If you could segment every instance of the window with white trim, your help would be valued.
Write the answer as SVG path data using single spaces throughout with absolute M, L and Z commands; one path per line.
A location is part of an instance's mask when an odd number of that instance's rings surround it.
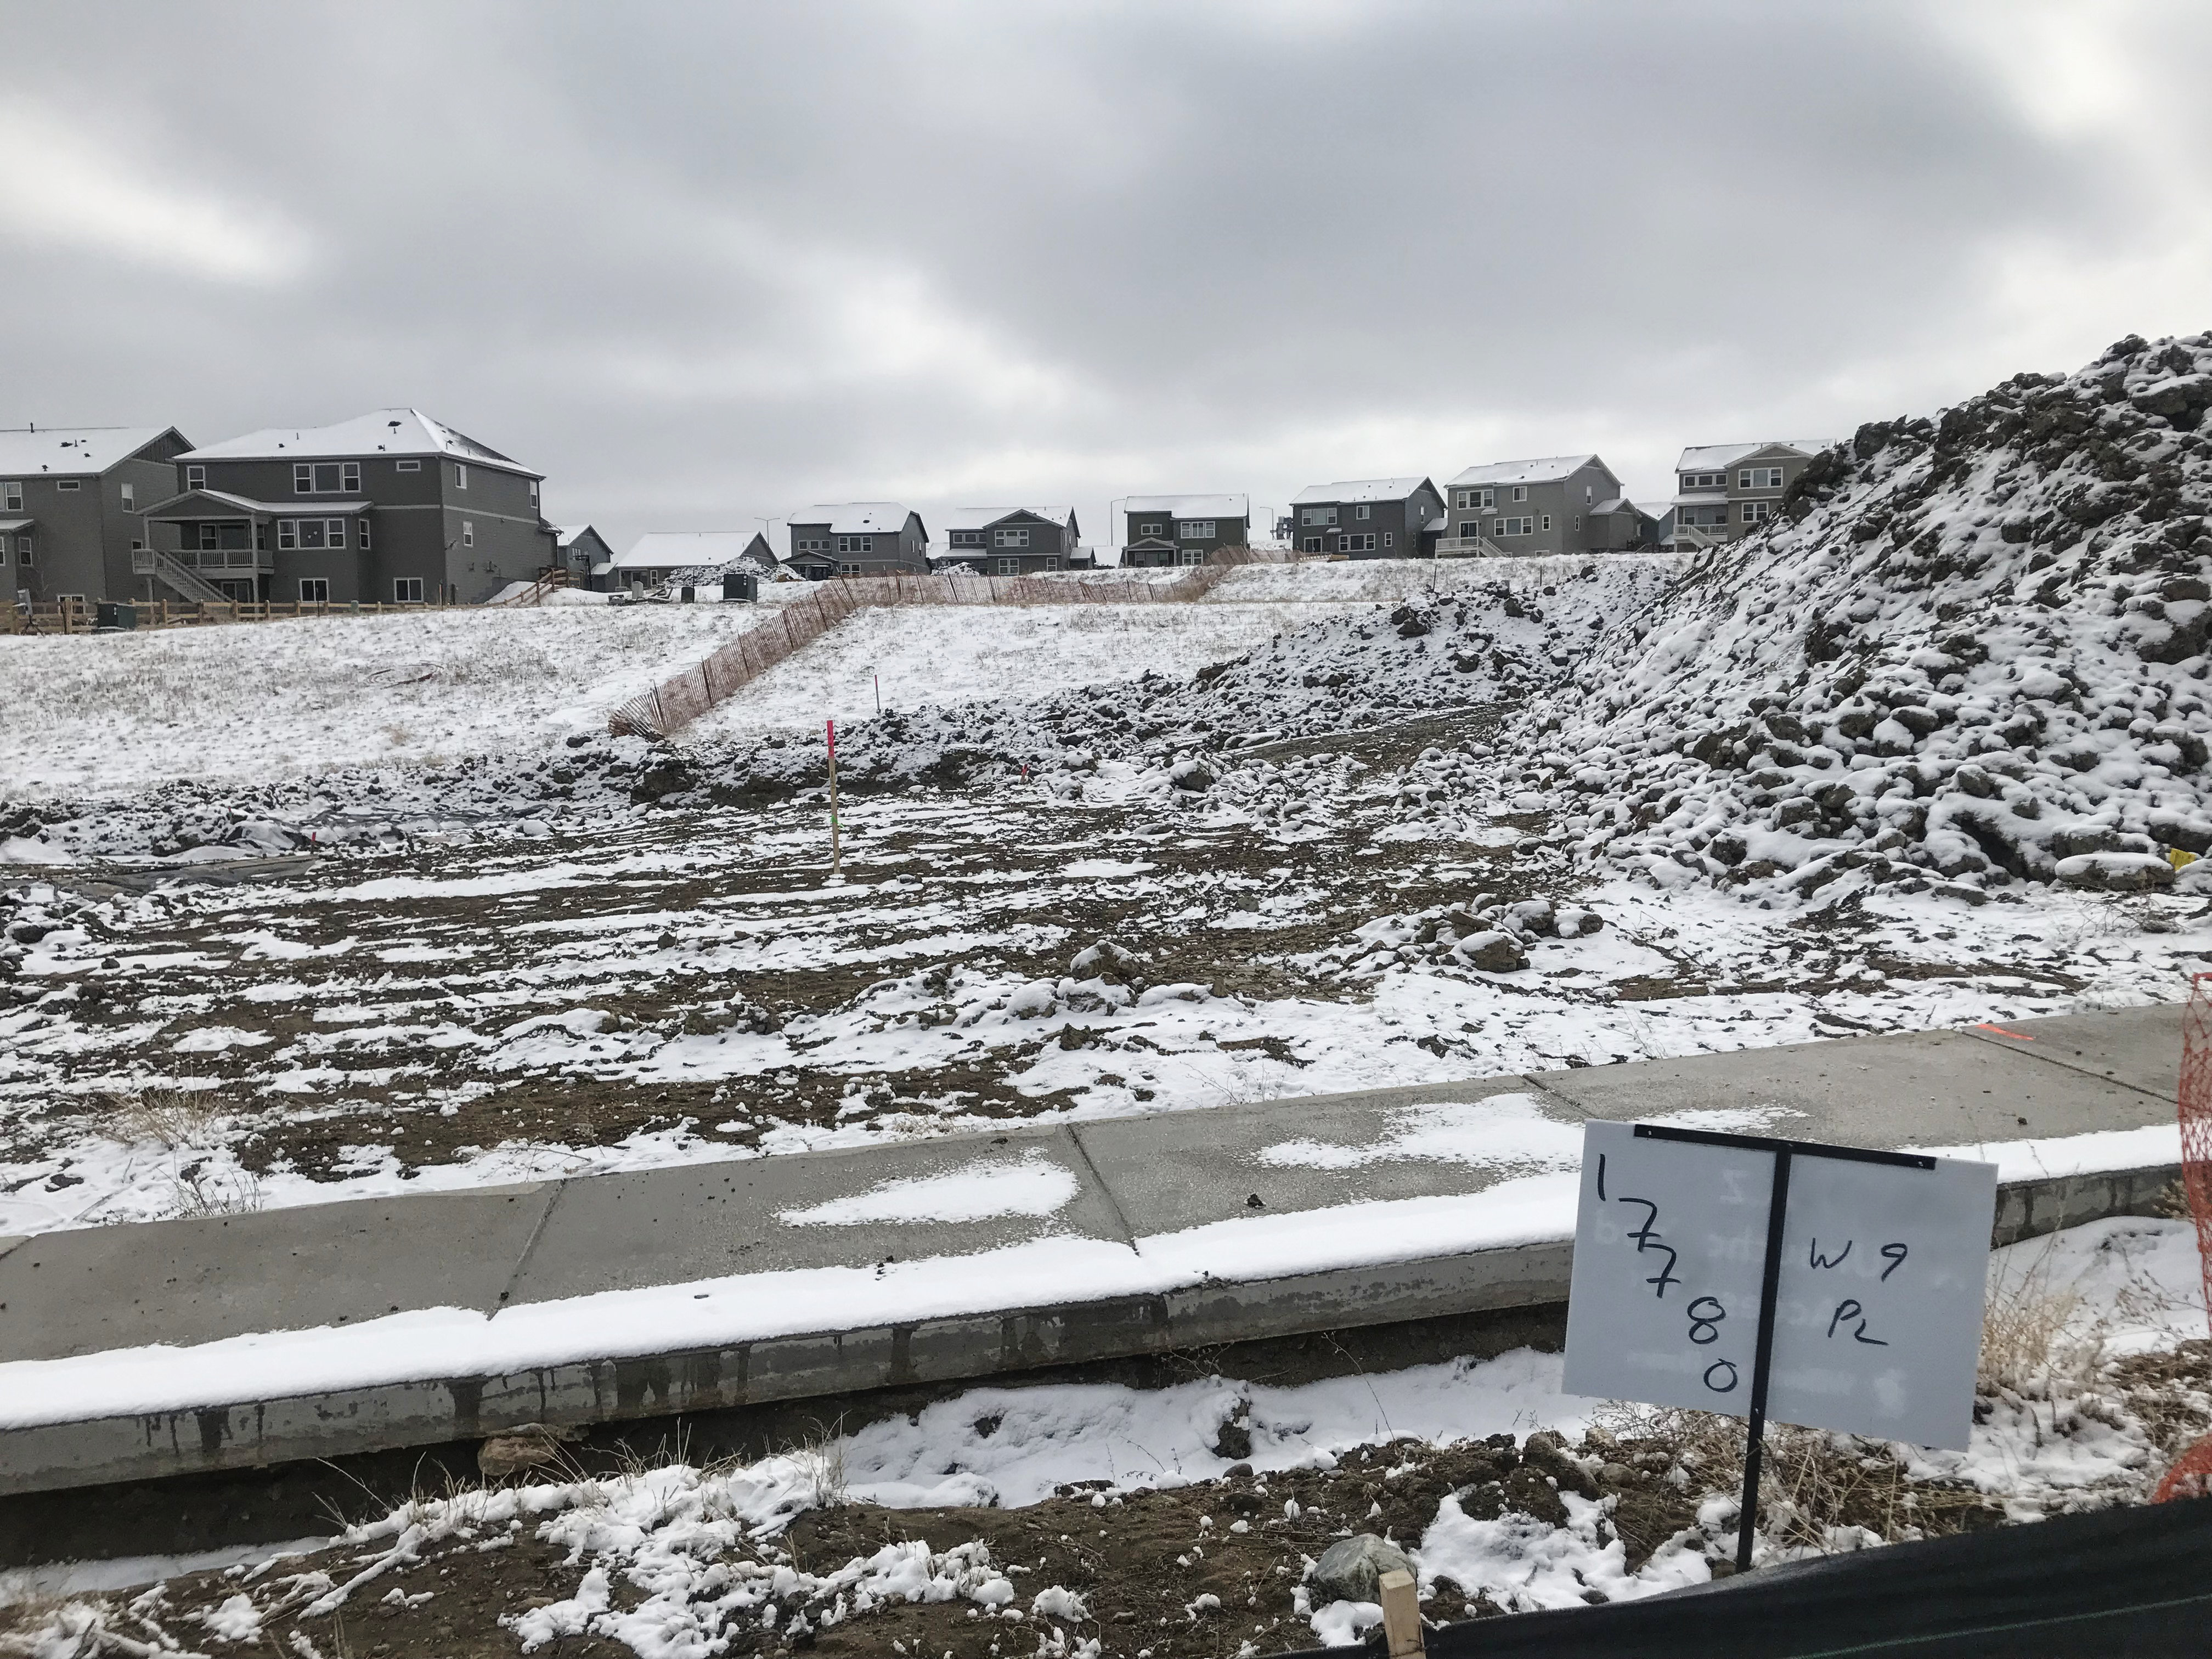
M 1770 501 L 1745 501 L 1741 504 L 1741 523 L 1750 525 L 1768 521 L 1773 515 L 1775 503 Z
M 82 480 L 75 478 L 62 478 L 56 480 L 55 486 L 58 491 L 72 492 L 82 490 Z
M 799 538 L 796 543 L 796 550 L 799 554 L 813 553 L 826 554 L 830 550 L 828 539 L 824 538 Z
M 424 579 L 418 577 L 398 577 L 393 579 L 393 599 L 396 604 L 422 604 L 424 599 Z
M 1510 499 L 1513 502 L 1525 502 L 1528 499 L 1528 487 L 1524 485 L 1511 486 Z
M 188 489 L 204 489 L 206 484 L 206 473 L 204 466 L 197 465 L 186 465 L 185 470 L 185 485 Z
M 1151 522 L 1141 525 L 1139 534 L 1148 538 L 1164 538 L 1166 527 L 1164 523 Z
M 985 535 L 981 530 L 955 530 L 949 532 L 949 544 L 953 547 L 980 548 L 985 545 Z
M 1361 503 L 1356 507 L 1355 519 L 1358 520 L 1365 520 L 1371 518 L 1371 504 Z
M 1395 545 L 1395 532 L 1384 532 L 1382 538 L 1382 544 L 1385 549 L 1389 549 Z
M 295 495 L 358 493 L 360 486 L 360 468 L 357 461 L 295 464 L 294 489 Z
M 304 604 L 327 604 L 329 600 L 329 580 L 325 578 L 301 578 L 299 583 L 299 600 Z
M 1204 520 L 1200 521 L 1182 521 L 1177 524 L 1177 535 L 1180 539 L 1188 540 L 1212 539 L 1216 534 L 1218 520 Z
M 366 513 L 356 520 L 356 531 L 357 546 L 364 551 L 372 548 L 371 520 Z
M 1334 526 L 1337 522 L 1337 507 L 1307 507 L 1302 510 L 1301 523 L 1305 526 Z
M 1323 550 L 1322 544 L 1322 538 L 1316 536 L 1310 536 L 1303 538 L 1301 545 L 1301 550 L 1310 553 L 1318 553 Z
M 22 483 L 19 480 L 0 481 L 0 507 L 9 511 L 21 511 L 23 502 Z
M 465 547 L 473 547 L 475 544 L 473 526 L 472 521 L 463 520 L 461 524 L 461 544 Z
M 1030 531 L 1026 528 L 1001 528 L 993 531 L 993 545 L 1001 548 L 1026 548 L 1030 544 Z
M 1680 488 L 1684 491 L 1725 488 L 1726 476 L 1723 472 L 1686 472 L 1680 475 Z
M 1784 469 L 1779 466 L 1739 469 L 1737 488 L 1744 489 L 1779 489 L 1783 488 Z
M 1541 531 L 1547 532 L 1552 529 L 1552 515 L 1547 514 L 1540 516 L 1540 527 Z
M 838 574 L 842 577 L 858 577 L 863 573 L 860 565 L 855 562 L 841 562 L 838 566 Z
M 540 505 L 540 483 L 536 480 L 531 480 L 528 485 L 530 504 L 534 509 Z
M 1346 532 L 1339 537 L 1339 550 L 1346 553 L 1372 551 L 1376 548 L 1376 536 L 1372 532 Z
M 993 560 L 993 574 L 1000 575 L 1014 575 L 1019 573 L 1020 560 L 1016 557 L 999 557 Z
M 872 536 L 842 536 L 837 538 L 838 543 L 837 550 L 842 556 L 872 554 Z
M 33 543 L 32 537 L 18 535 L 16 544 L 18 562 L 24 568 L 33 568 L 36 564 Z
M 465 490 L 468 489 L 468 470 L 465 465 L 455 464 L 453 470 L 454 477 L 454 485 L 457 489 Z
M 1176 562 L 1182 566 L 1195 566 L 1204 563 L 1206 557 L 1205 550 L 1198 548 L 1183 548 L 1176 550 Z
M 279 550 L 314 550 L 344 548 L 346 542 L 346 521 L 343 518 L 280 519 L 277 522 Z M 204 547 L 204 531 L 211 526 L 203 526 Z
M 420 472 L 422 465 L 419 459 L 404 459 L 395 461 L 395 471 L 404 473 Z
M 1534 520 L 1532 517 L 1522 515 L 1498 518 L 1493 520 L 1493 534 L 1498 538 L 1525 536 L 1534 533 Z
M 1457 492 L 1456 506 L 1462 510 L 1488 510 L 1496 507 L 1496 491 L 1494 488 L 1462 489 Z
M 136 512 L 135 494 L 135 486 L 131 483 L 125 482 L 120 484 L 120 503 L 123 512 Z
M 1047 556 L 1044 568 L 1048 571 L 1058 571 L 1061 567 L 1061 562 L 1059 556 Z
M 1582 515 L 1573 515 L 1571 523 L 1571 531 L 1575 533 L 1580 533 L 1582 527 Z

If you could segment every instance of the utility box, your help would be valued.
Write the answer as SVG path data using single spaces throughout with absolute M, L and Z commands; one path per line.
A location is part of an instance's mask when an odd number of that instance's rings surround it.
M 758 580 L 757 575 L 745 572 L 726 572 L 722 578 L 722 598 L 726 602 L 738 601 L 757 602 Z
M 690 604 L 696 602 L 696 588 L 694 585 L 685 584 L 679 588 L 679 601 L 684 604 Z
M 134 604 L 117 602 L 100 602 L 95 605 L 94 632 L 135 630 L 137 625 L 137 611 Z

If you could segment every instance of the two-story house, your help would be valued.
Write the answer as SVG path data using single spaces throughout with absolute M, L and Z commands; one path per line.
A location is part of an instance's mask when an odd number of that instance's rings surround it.
M 1221 548 L 1249 544 L 1249 499 L 1244 495 L 1133 495 L 1121 500 L 1124 529 L 1121 563 L 1134 568 L 1209 563 Z
M 1477 465 L 1455 476 L 1449 483 L 1449 525 L 1435 550 L 1440 556 L 1528 556 L 1625 550 L 1640 544 L 1644 522 L 1614 474 L 1596 454 L 1583 454 Z
M 927 533 L 920 514 L 891 501 L 816 505 L 793 513 L 788 521 L 790 548 L 787 567 L 811 580 L 836 576 L 869 576 L 928 571 Z
M 571 585 L 579 588 L 591 588 L 593 570 L 609 562 L 614 556 L 613 550 L 594 526 L 587 524 L 555 527 L 556 561 L 567 574 Z
M 0 599 L 27 596 L 34 602 L 80 601 L 87 605 L 134 597 L 132 556 L 150 544 L 144 510 L 176 492 L 175 459 L 191 447 L 175 428 L 27 428 L 0 430 Z
M 714 586 L 726 574 L 747 574 L 758 577 L 774 575 L 779 562 L 761 532 L 663 532 L 645 533 L 629 549 L 595 568 L 593 586 L 601 591 L 621 592 L 637 586 L 652 588 L 674 582 L 698 586 Z
M 1445 524 L 1443 496 L 1427 477 L 1412 477 L 1357 481 L 1342 481 L 1309 487 L 1291 498 L 1293 548 L 1302 553 L 1360 558 L 1407 558 L 1429 556 Z
M 933 560 L 938 569 L 964 568 L 983 574 L 1014 575 L 1065 569 L 1088 561 L 1079 559 L 1079 530 L 1074 508 L 1065 506 L 954 507 L 942 522 L 945 538 L 945 550 Z
M 211 584 L 229 598 L 317 604 L 480 602 L 514 580 L 536 578 L 558 563 L 556 531 L 540 517 L 541 475 L 412 409 L 386 409 L 326 427 L 268 429 L 179 455 L 182 493 L 148 510 L 148 520 L 173 526 L 181 539 L 178 553 L 141 555 L 140 574 L 186 597 L 199 597 L 182 576 Z
M 1828 443 L 1825 441 L 1770 441 L 1685 448 L 1677 464 L 1678 492 L 1672 503 L 1674 517 L 1668 544 L 1675 550 L 1692 550 L 1738 539 L 1777 514 L 1784 491 Z

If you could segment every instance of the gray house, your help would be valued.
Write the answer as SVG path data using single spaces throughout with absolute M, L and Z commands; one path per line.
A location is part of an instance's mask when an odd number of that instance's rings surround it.
M 939 570 L 963 567 L 984 574 L 1011 575 L 1061 570 L 1090 562 L 1079 553 L 1079 528 L 1073 507 L 1066 506 L 958 507 L 952 509 L 944 522 L 946 549 L 933 560 Z
M 1207 563 L 1222 547 L 1249 544 L 1249 501 L 1244 495 L 1137 495 L 1123 499 L 1124 535 L 1121 563 L 1136 568 Z
M 557 562 L 568 574 L 571 585 L 580 588 L 590 588 L 592 571 L 613 559 L 613 550 L 594 526 L 586 525 L 555 527 Z
M 1611 470 L 1594 453 L 1486 464 L 1470 467 L 1449 481 L 1450 526 L 1436 550 L 1442 556 L 1522 556 L 1621 550 L 1640 544 L 1644 522 Z
M 724 574 L 744 572 L 758 576 L 774 576 L 779 563 L 763 534 L 741 532 L 647 532 L 630 548 L 595 568 L 593 585 L 599 591 L 620 592 L 638 585 L 652 589 L 672 582 L 702 586 L 717 585 Z
M 1817 440 L 1741 443 L 1685 448 L 1677 464 L 1678 494 L 1673 501 L 1674 518 L 1668 544 L 1676 550 L 1692 550 L 1736 540 L 1778 513 L 1783 492 L 1829 442 Z
M 1361 558 L 1407 558 L 1430 556 L 1446 521 L 1443 497 L 1427 477 L 1411 477 L 1358 481 L 1343 481 L 1310 487 L 1291 498 L 1293 547 L 1299 552 Z
M 191 447 L 175 428 L 28 428 L 0 430 L 0 599 L 27 595 L 34 602 L 80 600 L 88 605 L 134 597 L 133 560 L 153 544 L 144 511 L 177 491 L 175 459 Z M 173 535 L 160 544 L 174 547 Z
M 891 501 L 815 505 L 793 514 L 788 522 L 790 542 L 789 568 L 810 580 L 928 571 L 927 534 L 920 515 Z
M 539 516 L 541 475 L 411 409 L 387 409 L 328 427 L 269 429 L 178 456 L 183 493 L 146 511 L 149 521 L 174 528 L 182 549 L 173 557 L 142 555 L 139 574 L 184 597 L 198 597 L 179 574 L 211 583 L 230 598 L 334 604 L 480 602 L 514 580 L 534 579 L 558 563 L 556 532 Z

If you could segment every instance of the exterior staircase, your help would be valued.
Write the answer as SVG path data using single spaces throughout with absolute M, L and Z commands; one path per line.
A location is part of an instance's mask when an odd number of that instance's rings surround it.
M 200 604 L 229 604 L 229 596 L 178 560 L 157 550 L 142 549 L 131 552 L 133 574 L 152 576 L 185 600 Z

